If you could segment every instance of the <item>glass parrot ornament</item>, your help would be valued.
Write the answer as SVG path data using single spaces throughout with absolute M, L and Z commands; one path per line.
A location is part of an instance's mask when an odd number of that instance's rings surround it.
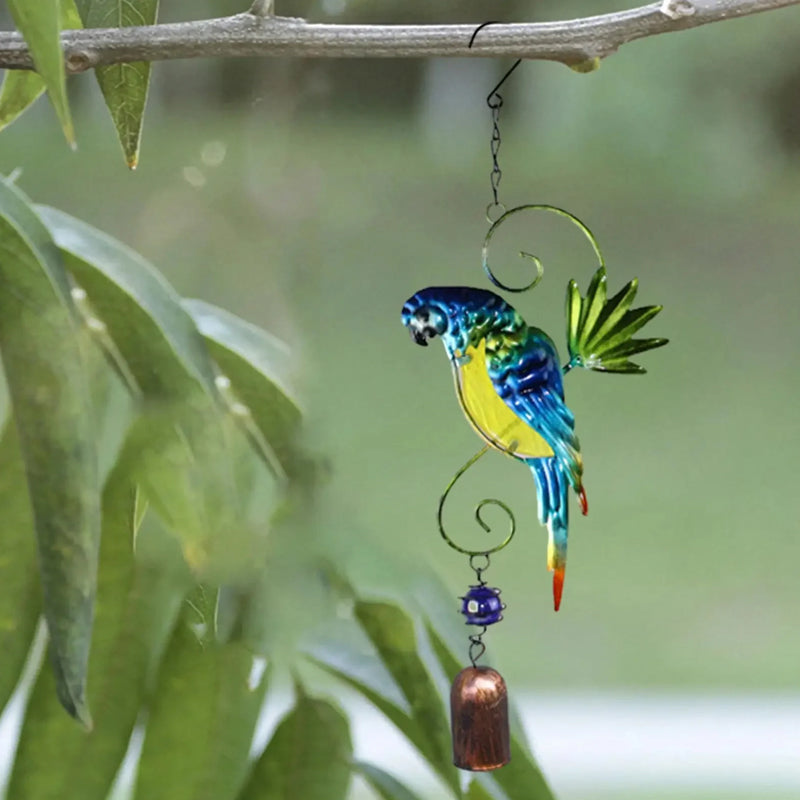
M 570 489 L 575 493 L 584 515 L 589 510 L 583 482 L 583 462 L 573 414 L 565 402 L 563 376 L 575 366 L 601 371 L 635 373 L 645 370 L 629 360 L 629 356 L 667 344 L 667 339 L 632 339 L 632 335 L 661 310 L 661 305 L 630 309 L 638 286 L 634 279 L 612 298 L 607 299 L 605 267 L 599 267 L 584 298 L 572 280 L 567 292 L 567 335 L 570 360 L 562 367 L 554 342 L 544 331 L 526 323 L 519 313 L 501 297 L 488 290 L 465 287 L 430 287 L 415 293 L 402 307 L 402 321 L 417 344 L 423 345 L 440 336 L 452 366 L 458 400 L 470 425 L 488 445 L 528 465 L 536 483 L 539 521 L 548 529 L 547 566 L 553 574 L 554 609 L 560 609 L 567 558 Z

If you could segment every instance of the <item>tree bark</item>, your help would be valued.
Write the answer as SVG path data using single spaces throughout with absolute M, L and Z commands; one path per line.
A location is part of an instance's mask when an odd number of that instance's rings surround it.
M 492 24 L 482 28 L 470 48 L 474 25 L 373 25 L 311 24 L 302 19 L 273 16 L 270 0 L 256 0 L 249 12 L 223 18 L 153 26 L 64 31 L 62 40 L 68 71 L 79 72 L 106 64 L 211 57 L 289 56 L 322 58 L 361 57 L 402 58 L 444 57 L 493 57 L 500 56 L 557 61 L 573 67 L 589 69 L 629 41 L 794 5 L 800 0 L 666 0 L 626 11 L 566 21 L 539 23 Z M 33 64 L 25 42 L 17 32 L 0 33 L 0 68 L 33 69 Z

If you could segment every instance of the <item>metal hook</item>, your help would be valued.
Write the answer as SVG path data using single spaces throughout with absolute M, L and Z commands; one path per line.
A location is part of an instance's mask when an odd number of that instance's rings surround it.
M 515 293 L 523 292 L 535 287 L 543 277 L 543 266 L 541 261 L 536 255 L 520 250 L 520 257 L 532 260 L 536 268 L 536 277 L 529 283 L 521 287 L 512 287 L 504 284 L 497 279 L 488 263 L 488 253 L 490 241 L 496 230 L 507 218 L 521 211 L 528 210 L 542 210 L 554 213 L 567 219 L 577 227 L 586 237 L 591 245 L 596 256 L 600 267 L 604 267 L 605 263 L 595 236 L 585 223 L 569 212 L 557 207 L 546 204 L 528 204 L 515 207 L 503 213 L 490 227 L 485 237 L 482 252 L 482 262 L 484 270 L 492 283 L 502 290 Z
M 512 66 L 487 96 L 486 102 L 490 109 L 500 109 L 503 105 L 503 99 L 498 90 L 503 84 L 517 68 L 523 60 L 520 57 Z M 493 97 L 497 99 L 493 102 Z
M 498 93 L 499 89 L 521 63 L 522 59 L 520 57 L 505 74 L 495 87 L 491 91 L 487 96 L 486 101 L 490 109 L 499 109 L 503 104 L 503 98 Z M 501 24 L 497 21 L 487 21 L 478 26 L 472 34 L 468 47 L 470 49 L 472 48 L 478 33 L 487 26 L 494 24 Z M 497 100 L 493 103 L 492 99 L 496 94 Z
M 478 26 L 473 32 L 469 43 L 468 48 L 471 49 L 474 43 L 476 37 L 479 32 L 484 28 L 490 25 L 495 24 L 499 24 L 499 21 L 487 21 Z
M 488 561 L 488 555 L 498 552 L 507 546 L 515 534 L 516 522 L 514 515 L 510 508 L 503 502 L 493 498 L 484 498 L 475 508 L 475 519 L 485 532 L 491 533 L 491 526 L 486 523 L 481 516 L 483 508 L 488 505 L 495 505 L 501 508 L 507 515 L 509 519 L 509 531 L 505 539 L 493 548 L 477 550 L 471 550 L 462 547 L 452 540 L 445 530 L 443 522 L 443 509 L 448 496 L 454 485 L 465 472 L 471 467 L 490 449 L 490 445 L 486 445 L 459 469 L 446 488 L 440 499 L 437 515 L 437 520 L 440 533 L 449 546 L 455 550 L 472 558 L 478 556 L 486 556 Z

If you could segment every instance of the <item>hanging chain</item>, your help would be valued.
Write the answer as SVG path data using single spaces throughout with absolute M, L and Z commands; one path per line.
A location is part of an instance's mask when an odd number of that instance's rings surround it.
M 522 59 L 518 59 L 506 73 L 494 89 L 487 96 L 486 103 L 491 111 L 492 123 L 492 133 L 490 143 L 492 159 L 492 170 L 490 176 L 493 202 L 487 209 L 487 218 L 490 222 L 494 222 L 496 218 L 494 212 L 499 211 L 500 215 L 505 212 L 505 207 L 499 201 L 499 187 L 502 177 L 502 171 L 499 164 L 499 152 L 502 140 L 499 126 L 500 112 L 504 102 L 499 90 L 502 85 L 520 64 Z
M 490 176 L 494 207 L 499 205 L 498 195 L 502 174 L 499 164 L 498 156 L 501 143 L 501 136 L 499 126 L 500 110 L 503 104 L 502 95 L 496 94 L 497 102 L 492 102 L 492 96 L 490 96 L 488 102 L 491 110 L 493 126 L 491 140 L 491 151 L 493 166 Z
M 499 186 L 502 176 L 502 172 L 499 165 L 498 156 L 501 143 L 501 137 L 499 125 L 500 110 L 503 104 L 503 99 L 498 90 L 519 65 L 523 59 L 518 59 L 488 95 L 486 101 L 492 115 L 492 132 L 491 141 L 492 171 L 490 177 L 493 201 L 487 208 L 486 212 L 487 220 L 492 223 L 505 212 L 505 208 L 499 201 Z M 478 26 L 472 34 L 468 48 L 472 47 L 479 32 L 484 28 L 498 22 L 494 21 L 488 21 Z M 496 211 L 501 212 L 495 216 Z

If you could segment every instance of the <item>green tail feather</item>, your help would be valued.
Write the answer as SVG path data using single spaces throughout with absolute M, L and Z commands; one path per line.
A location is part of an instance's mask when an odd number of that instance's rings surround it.
M 585 297 L 581 296 L 577 283 L 572 279 L 568 284 L 566 305 L 567 327 L 567 338 L 570 361 L 566 368 L 579 367 L 607 372 L 630 373 L 645 373 L 645 369 L 629 360 L 629 356 L 666 345 L 668 340 L 663 338 L 633 339 L 633 335 L 661 311 L 662 306 L 649 306 L 631 309 L 638 287 L 637 279 L 632 280 L 609 300 L 607 296 L 607 279 L 605 267 L 600 267 L 593 277 Z

